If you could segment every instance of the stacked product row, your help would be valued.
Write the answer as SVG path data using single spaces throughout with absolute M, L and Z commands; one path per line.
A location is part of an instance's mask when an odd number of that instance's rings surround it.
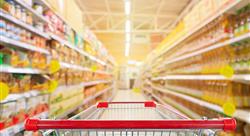
M 65 116 L 76 110 L 83 101 L 94 96 L 93 101 L 100 98 L 108 92 L 95 96 L 96 93 L 110 87 L 113 76 L 111 73 L 113 68 L 108 67 L 105 63 L 107 54 L 106 50 L 96 37 L 89 39 L 83 39 L 83 36 L 88 34 L 81 35 L 74 30 L 60 17 L 56 14 L 41 0 L 0 0 L 0 77 L 0 83 L 7 86 L 9 95 L 0 102 L 0 135 L 13 135 L 23 130 L 23 120 L 28 117 L 37 116 L 41 113 L 49 113 L 50 117 L 62 116 L 61 114 L 65 113 Z M 98 82 L 92 87 L 96 89 L 84 89 L 84 84 L 90 82 L 99 80 L 104 81 L 110 81 L 110 84 L 99 84 L 102 82 Z M 16 129 L 15 126 L 19 126 L 21 124 L 20 128 Z M 7 132 L 10 130 L 15 130 L 15 132 Z
M 86 104 L 92 100 L 108 91 L 109 91 L 111 84 L 96 84 L 98 85 L 91 86 L 87 86 L 87 87 L 80 85 L 71 86 L 63 87 L 59 87 L 52 96 L 51 94 L 50 101 L 50 110 L 51 108 L 50 115 L 52 117 L 59 117 L 68 111 L 77 107 L 80 107 Z M 103 92 L 98 95 L 97 96 L 98 92 Z
M 46 112 L 48 112 L 49 106 L 48 101 L 49 103 L 49 95 L 47 94 L 40 94 L 40 93 L 36 91 L 32 91 L 34 92 L 25 93 L 22 95 L 17 96 L 16 95 L 17 99 L 9 101 L 2 101 L 0 104 L 0 131 L 5 129 L 6 128 L 10 127 L 23 122 L 28 117 L 32 117 L 40 114 Z
M 236 107 L 241 108 L 249 108 L 250 106 L 250 85 L 248 84 L 226 80 L 169 80 L 165 82 L 161 82 L 158 85 L 168 89 L 174 91 L 182 93 L 199 98 L 200 99 L 207 101 L 211 103 L 217 104 L 221 106 L 226 102 L 232 102 Z
M 146 94 L 150 95 L 160 102 L 164 101 L 193 118 L 200 118 L 204 116 L 210 118 L 218 118 L 228 116 L 236 118 L 238 123 L 236 131 L 231 135 L 249 135 L 250 84 L 249 86 L 250 60 L 250 5 L 248 0 L 200 0 L 197 4 L 193 6 L 176 27 L 151 55 L 145 64 L 143 73 L 139 79 L 145 81 L 141 84 L 141 88 L 145 90 Z M 234 111 L 229 114 L 228 109 Z M 228 133 L 219 135 L 230 135 Z
M 187 41 L 179 46 L 171 52 L 166 54 L 163 60 L 167 61 L 167 69 L 161 69 L 168 74 L 188 74 L 186 73 L 195 74 L 212 74 L 219 73 L 221 68 L 229 65 L 234 68 L 235 73 L 249 73 L 250 69 L 249 63 L 250 59 L 250 53 L 249 48 L 250 44 L 250 40 L 249 36 L 250 32 L 250 18 L 249 14 L 250 10 L 250 5 L 247 5 L 238 11 L 238 15 L 225 15 L 219 18 L 208 24 L 204 27 Z M 199 51 L 213 47 L 214 45 L 214 49 L 206 51 L 202 53 L 188 57 L 179 60 L 177 59 Z M 247 37 L 235 42 L 229 43 L 231 45 L 227 47 L 228 43 L 223 43 L 239 37 L 243 37 Z M 219 44 L 223 44 L 220 47 Z M 176 59 L 177 57 L 176 61 L 171 61 Z
M 250 32 L 250 24 L 249 26 L 250 20 L 250 14 L 249 16 L 250 10 L 250 5 L 248 5 L 240 9 L 239 9 L 237 14 L 226 14 L 214 20 L 201 29 L 201 30 L 188 39 L 185 43 L 179 46 L 178 51 L 173 52 L 166 54 L 167 59 L 172 59 L 180 55 L 183 55 L 194 52 L 203 48 L 206 48 L 215 44 L 244 35 Z

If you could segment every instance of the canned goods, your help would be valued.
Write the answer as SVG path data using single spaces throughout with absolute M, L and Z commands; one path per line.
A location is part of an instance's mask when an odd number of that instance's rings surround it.
M 35 9 L 37 13 L 42 14 L 43 12 L 43 8 L 40 4 L 36 3 L 34 3 L 33 9 Z
M 35 28 L 39 29 L 40 31 L 44 31 L 43 23 L 42 22 L 38 22 L 35 24 Z
M 0 35 L 1 35 L 5 36 L 6 34 L 6 22 L 4 20 L 0 20 Z
M 32 25 L 33 20 L 32 19 L 32 13 L 31 12 L 27 12 L 26 17 L 26 22 L 31 25 Z
M 21 19 L 23 22 L 27 22 L 27 13 L 25 9 L 22 9 L 21 12 Z
M 7 3 L 9 3 L 9 13 L 13 16 L 15 16 L 15 5 L 14 1 L 11 0 Z
M 21 19 L 21 7 L 18 5 L 16 5 L 15 8 L 15 17 L 19 19 Z

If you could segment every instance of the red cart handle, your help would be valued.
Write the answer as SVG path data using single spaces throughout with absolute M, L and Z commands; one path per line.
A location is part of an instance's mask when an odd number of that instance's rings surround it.
M 222 129 L 225 131 L 231 131 L 235 130 L 236 126 L 236 121 L 235 119 L 225 118 L 226 119 L 210 120 L 200 120 L 202 119 L 196 120 L 49 120 L 31 119 L 27 119 L 25 122 L 25 129 L 28 130 L 32 131 L 36 131 L 40 129 Z
M 156 103 L 153 101 L 146 101 L 144 102 L 100 102 L 97 104 L 97 108 L 108 108 L 110 104 L 144 104 L 144 107 L 154 107 L 155 108 L 156 107 Z

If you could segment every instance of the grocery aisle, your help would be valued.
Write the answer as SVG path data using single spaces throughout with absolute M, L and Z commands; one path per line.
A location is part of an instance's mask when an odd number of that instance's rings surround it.
M 149 109 L 145 109 L 141 106 L 135 105 L 134 107 L 131 103 L 130 105 L 118 105 L 117 110 L 111 109 L 106 110 L 100 118 L 101 119 L 108 120 L 106 119 L 123 120 L 141 120 L 158 119 L 162 119 L 162 115 L 161 117 L 160 114 L 156 112 L 156 110 Z M 131 90 L 118 90 L 116 95 L 112 101 L 115 102 L 143 102 L 147 99 L 140 93 L 136 93 Z M 133 110 L 132 110 L 128 108 L 133 108 Z
M 118 106 L 116 110 L 107 109 L 100 119 L 159 119 L 163 117 L 167 119 L 175 119 L 180 115 L 190 119 L 214 119 L 229 118 L 237 120 L 237 127 L 231 132 L 221 132 L 215 135 L 250 136 L 250 0 L 0 0 L 0 136 L 38 136 L 36 132 L 28 131 L 24 128 L 26 120 L 32 118 L 53 119 L 57 120 L 64 119 L 70 119 L 87 110 L 85 117 L 96 113 L 88 109 L 102 101 L 127 102 L 138 102 L 152 100 L 165 105 L 164 107 L 179 114 L 173 115 L 168 112 L 164 116 L 157 114 L 156 110 L 144 109 L 127 105 L 123 107 Z M 133 111 L 128 111 L 129 107 Z
M 117 90 L 116 94 L 112 101 L 117 102 L 134 102 L 138 101 L 139 102 L 145 101 L 146 99 L 143 95 L 142 93 L 136 93 L 131 90 Z

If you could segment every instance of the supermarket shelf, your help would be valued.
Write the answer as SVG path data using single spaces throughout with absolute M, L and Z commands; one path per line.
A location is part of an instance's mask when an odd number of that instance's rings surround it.
M 19 93 L 15 94 L 9 94 L 4 100 L 0 101 L 0 103 L 4 103 L 9 101 L 13 101 L 17 100 L 21 98 L 27 98 L 37 96 L 40 94 L 40 91 L 35 90 L 31 90 L 29 91 L 24 93 L 20 93 L 19 95 Z
M 9 127 L 0 131 L 0 135 L 3 136 L 12 136 L 24 130 L 24 122 L 20 123 L 16 125 Z M 41 113 L 31 118 L 47 118 L 48 116 L 48 111 Z
M 35 17 L 42 21 L 46 23 L 48 23 L 48 22 L 44 16 L 38 13 L 31 7 L 21 0 L 15 0 L 15 2 L 19 4 L 23 7 L 27 9 L 29 11 L 35 16 L 37 16 Z
M 110 83 L 114 80 L 97 80 L 93 81 L 89 81 L 81 83 L 68 85 L 62 85 L 58 87 L 57 87 L 56 91 L 59 91 L 64 90 L 62 91 L 66 90 L 71 87 L 83 87 L 95 85 L 103 83 Z
M 111 75 L 113 74 L 106 71 L 98 70 L 99 71 L 95 71 L 95 73 L 102 74 Z
M 203 117 L 194 112 L 182 105 L 177 103 L 173 100 L 169 98 L 166 98 L 165 96 L 164 100 L 161 101 L 165 102 L 166 101 L 167 103 L 180 110 L 181 110 L 182 113 L 184 113 L 193 119 L 200 119 Z M 159 97 L 154 94 L 152 94 L 153 97 L 158 100 L 159 99 L 160 99 Z
M 83 86 L 87 87 L 85 86 L 90 86 L 99 84 L 104 83 L 109 83 L 113 81 L 111 80 L 95 80 L 97 81 L 92 81 L 83 83 Z
M 201 23 L 195 26 L 195 28 L 189 30 L 192 30 L 190 31 L 183 36 L 178 40 L 171 45 L 156 56 L 154 57 L 156 58 L 162 55 L 174 47 L 179 44 L 192 35 L 203 27 L 211 22 L 220 16 L 234 7 L 242 2 L 244 0 L 234 0 L 224 8 L 222 8 L 212 16 L 206 19 Z
M 165 87 L 171 90 L 176 91 L 176 92 L 185 94 L 196 97 L 201 98 L 203 94 L 202 92 L 198 90 L 192 89 L 181 87 L 168 85 L 166 86 Z
M 91 70 L 90 68 L 84 67 L 78 65 L 62 62 L 60 62 L 61 69 L 62 68 L 67 68 L 74 69 L 82 71 L 87 71 L 96 73 L 103 74 L 111 75 L 111 73 L 104 71 L 100 70 L 96 71 Z
M 249 83 L 250 79 L 250 74 L 236 74 L 235 76 L 234 74 L 232 78 L 228 78 L 222 75 L 170 75 L 166 76 L 158 77 L 152 79 L 153 81 L 160 80 L 229 80 L 240 81 L 244 82 Z
M 151 86 L 155 89 L 160 91 L 164 93 L 168 93 L 187 100 L 197 104 L 204 107 L 211 109 L 218 112 L 223 113 L 223 109 L 219 106 L 202 100 L 189 96 L 179 93 L 173 91 L 169 91 L 169 90 L 157 87 Z M 235 113 L 233 114 L 233 118 L 234 117 L 245 122 L 250 123 L 250 110 L 248 110 L 236 109 Z
M 71 48 L 77 51 L 83 55 L 88 57 L 92 60 L 97 62 L 98 63 L 102 65 L 106 65 L 106 62 L 103 61 L 87 53 L 76 47 L 67 41 L 61 38 L 56 35 L 51 33 L 50 36 L 54 39 L 67 46 L 70 48 Z M 48 3 L 44 0 L 34 0 L 34 1 L 39 3 L 50 9 L 54 9 L 49 5 L 51 4 Z M 55 11 L 53 10 L 54 13 L 62 20 L 66 23 L 67 23 L 67 21 Z
M 77 65 L 63 62 L 60 62 L 60 64 L 61 68 L 65 68 L 74 69 L 82 71 L 92 71 L 88 68 Z
M 202 97 L 202 92 L 198 90 L 185 88 L 181 87 L 174 86 L 170 85 L 165 85 L 165 87 L 174 91 L 185 94 L 196 97 L 200 98 L 198 97 Z M 146 83 L 149 84 L 151 86 L 152 86 L 156 89 L 160 90 L 162 88 L 158 88 L 155 86 L 150 82 Z
M 63 114 L 56 117 L 58 119 L 64 118 L 65 117 L 69 114 L 73 112 L 79 108 L 80 107 L 84 105 L 85 104 L 86 104 L 97 97 L 105 93 L 114 87 L 112 86 L 110 87 L 109 87 L 97 93 L 96 94 L 85 99 L 82 103 L 75 107 L 63 113 Z
M 0 65 L 0 72 L 9 73 L 19 73 L 34 74 L 38 74 L 45 73 L 41 71 L 41 70 L 29 68 L 15 68 L 10 66 L 4 65 Z
M 0 36 L 0 44 L 8 46 L 12 46 L 21 48 L 29 50 L 38 52 L 46 54 L 50 54 L 49 51 L 46 50 L 38 47 L 34 46 L 33 45 L 18 41 L 2 36 Z
M 47 39 L 51 39 L 50 38 L 48 34 L 39 30 L 31 25 L 27 24 L 20 20 L 8 14 L 5 14 L 1 9 L 0 12 L 0 17 L 12 22 L 30 31 L 31 32 L 43 37 Z
M 163 66 L 166 65 L 179 61 L 195 56 L 201 54 L 215 49 L 220 48 L 224 46 L 226 46 L 237 42 L 250 38 L 250 33 L 246 33 L 248 34 L 245 34 L 241 36 L 234 38 L 231 39 L 224 42 L 213 45 L 206 48 L 204 48 L 198 51 L 185 55 L 184 55 L 180 57 L 176 57 L 178 58 L 165 62 L 167 63 L 163 63 Z
M 97 62 L 98 63 L 103 64 L 101 65 L 106 65 L 106 63 L 89 54 L 85 52 L 81 49 L 73 45 L 69 42 L 54 34 L 50 33 L 50 36 L 54 39 L 61 43 L 61 44 L 65 45 L 74 50 L 85 56 L 86 56 L 92 60 Z
M 99 59 L 98 59 L 95 57 L 89 54 L 87 54 L 85 55 L 91 59 L 91 60 L 95 61 L 100 64 L 103 65 L 107 65 L 107 63 Z
M 185 117 L 188 118 L 187 115 L 193 118 L 200 119 L 201 119 L 201 116 L 189 110 L 185 107 L 175 102 L 173 102 L 173 100 L 168 101 L 168 102 L 167 104 L 164 100 L 153 93 L 144 88 L 144 90 L 151 94 L 151 96 L 157 100 L 157 101 L 165 106 L 169 109 L 179 114 L 180 115 Z M 177 110 L 176 107 L 180 107 L 179 108 L 183 110 L 181 111 Z

